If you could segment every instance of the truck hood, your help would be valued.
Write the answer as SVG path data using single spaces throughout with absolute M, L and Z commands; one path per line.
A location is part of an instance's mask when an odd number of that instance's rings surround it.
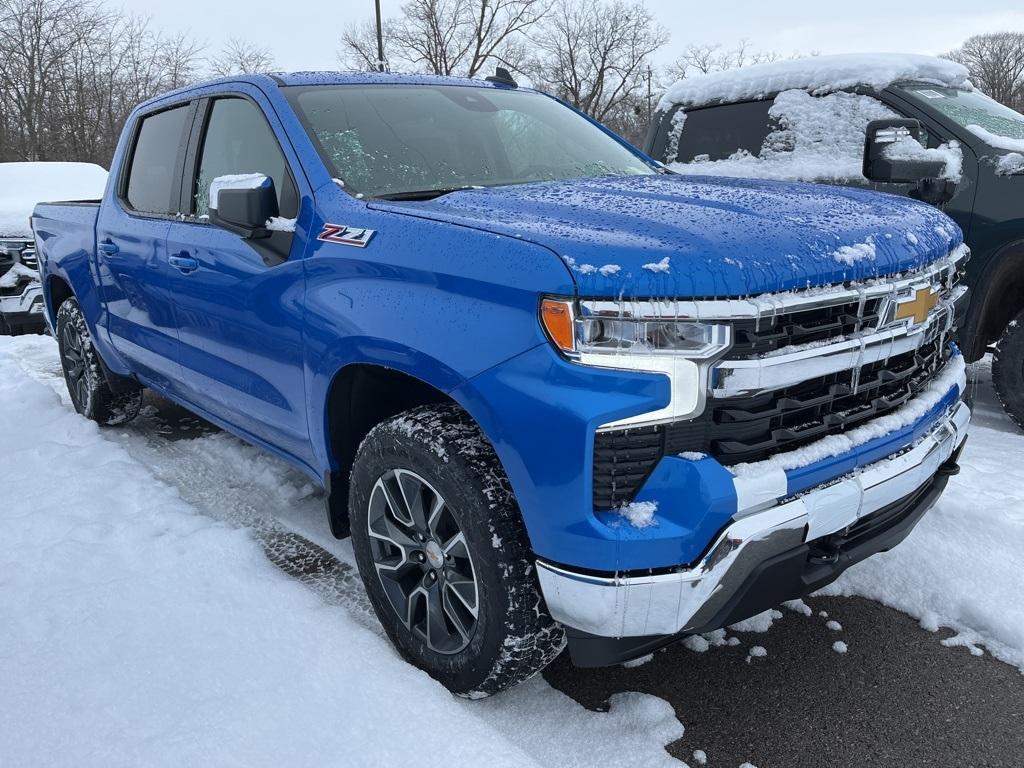
M 458 191 L 428 202 L 372 202 L 374 208 L 438 220 L 523 239 L 546 247 L 561 257 L 573 274 L 581 295 L 597 297 L 735 297 L 863 280 L 915 269 L 943 256 L 962 241 L 962 233 L 953 221 L 933 207 L 902 197 L 850 188 L 756 180 L 657 174 L 648 176 L 593 178 Z

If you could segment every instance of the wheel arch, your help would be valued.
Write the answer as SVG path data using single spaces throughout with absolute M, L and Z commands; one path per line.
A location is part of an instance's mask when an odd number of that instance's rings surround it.
M 360 444 L 373 427 L 385 420 L 417 406 L 432 404 L 452 403 L 466 410 L 441 388 L 408 372 L 374 362 L 352 362 L 339 369 L 331 379 L 323 409 L 324 440 L 329 463 L 325 478 L 327 512 L 332 533 L 340 538 L 348 535 L 348 500 L 350 471 Z
M 1024 308 L 1024 239 L 1019 239 L 1006 244 L 993 254 L 985 270 L 972 287 L 971 303 L 964 332 L 966 360 L 973 361 L 982 358 L 988 345 L 997 340 L 1010 320 Z

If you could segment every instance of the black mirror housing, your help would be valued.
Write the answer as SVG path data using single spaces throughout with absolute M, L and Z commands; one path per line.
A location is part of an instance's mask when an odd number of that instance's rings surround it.
M 276 192 L 272 179 L 268 178 L 266 182 L 260 186 L 251 188 L 235 188 L 221 189 L 217 194 L 217 207 L 209 210 L 210 223 L 228 230 L 246 238 L 258 238 L 269 237 L 271 233 L 266 224 L 269 219 L 278 216 L 278 206 Z
M 870 181 L 893 183 L 914 183 L 923 179 L 940 177 L 945 167 L 945 163 L 941 161 L 903 158 L 893 159 L 886 156 L 886 150 L 901 141 L 919 141 L 922 127 L 917 119 L 892 119 L 872 120 L 867 126 L 865 140 L 863 167 L 863 174 Z

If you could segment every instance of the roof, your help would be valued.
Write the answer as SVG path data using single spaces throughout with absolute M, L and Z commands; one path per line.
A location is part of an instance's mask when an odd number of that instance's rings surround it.
M 288 86 L 299 85 L 368 84 L 454 85 L 481 86 L 491 87 L 492 84 L 480 79 L 419 74 L 403 74 L 386 72 L 358 71 L 303 71 L 286 73 L 278 72 L 271 75 L 280 84 Z
M 947 87 L 971 88 L 967 69 L 961 64 L 946 59 L 914 54 L 869 53 L 818 56 L 776 62 L 688 77 L 678 81 L 668 89 L 658 104 L 658 110 L 665 111 L 677 104 L 696 107 L 718 102 L 732 102 L 758 99 L 787 90 L 796 89 L 818 94 L 858 87 L 866 87 L 881 90 L 894 83 L 912 81 Z

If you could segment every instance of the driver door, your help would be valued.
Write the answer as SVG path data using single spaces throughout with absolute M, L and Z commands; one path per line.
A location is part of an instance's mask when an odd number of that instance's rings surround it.
M 195 405 L 264 442 L 308 463 L 309 443 L 304 394 L 302 311 L 305 282 L 302 261 L 302 238 L 296 238 L 293 231 L 274 231 L 269 238 L 248 239 L 208 223 L 210 183 L 217 177 L 234 174 L 262 173 L 274 181 L 281 218 L 294 220 L 299 215 L 300 199 L 295 176 L 256 95 L 242 94 L 204 101 L 200 108 L 193 134 L 198 137 L 186 162 L 187 219 L 170 223 L 166 247 L 175 269 L 175 309 L 181 371 Z

